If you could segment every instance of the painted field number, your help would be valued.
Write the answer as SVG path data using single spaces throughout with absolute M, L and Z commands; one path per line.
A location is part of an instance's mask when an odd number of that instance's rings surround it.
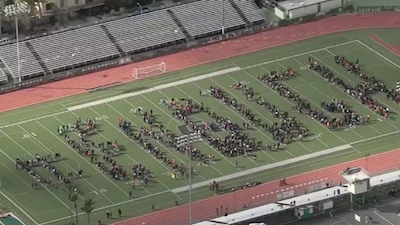
M 162 175 L 171 177 L 172 175 L 172 173 L 170 172 L 165 172 L 163 173 L 162 174 Z
M 343 130 L 345 131 L 350 131 L 356 128 L 356 126 L 350 126 L 347 128 Z
M 98 190 L 100 191 L 98 192 L 102 193 L 106 193 L 107 191 L 107 190 L 103 188 Z M 93 194 L 98 195 L 100 194 L 96 191 L 91 191 L 90 193 Z
M 37 137 L 36 133 L 26 133 L 28 134 L 24 134 L 22 138 L 23 139 L 27 139 L 33 137 Z
M 308 139 L 312 140 L 316 139 L 321 138 L 322 133 L 318 133 L 320 134 L 315 134 L 309 137 L 311 138 Z
M 94 120 L 98 121 L 105 120 L 109 119 L 109 116 L 107 115 L 102 115 L 94 118 L 96 119 Z
M 132 107 L 129 112 L 130 113 L 135 113 L 135 114 L 139 111 L 143 111 L 143 107 L 141 106 L 137 106 L 139 107 Z
M 132 180 L 127 182 L 124 184 L 131 185 L 135 182 Z M 141 180 L 136 180 L 135 184 L 141 184 L 144 182 Z

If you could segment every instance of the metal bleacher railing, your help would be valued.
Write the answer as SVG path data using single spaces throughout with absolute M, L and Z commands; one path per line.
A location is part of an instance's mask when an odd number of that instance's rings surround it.
M 0 57 L 8 73 L 14 78 L 46 75 L 97 62 L 129 55 L 170 44 L 180 40 L 186 40 L 188 35 L 194 38 L 211 34 L 223 28 L 230 29 L 245 26 L 245 22 L 242 18 L 244 14 L 250 23 L 265 21 L 253 1 L 234 1 L 241 12 L 234 8 L 229 1 L 210 1 L 204 0 L 173 7 L 113 21 L 58 33 L 23 41 L 19 43 L 20 53 L 19 61 L 15 49 L 17 48 L 16 43 L 7 44 L 0 46 Z M 18 61 L 20 65 L 20 72 L 18 75 Z M 244 13 L 241 18 L 240 13 Z

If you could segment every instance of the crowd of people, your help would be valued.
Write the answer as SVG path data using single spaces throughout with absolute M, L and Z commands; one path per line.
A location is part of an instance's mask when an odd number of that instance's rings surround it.
M 288 112 L 281 109 L 255 93 L 253 88 L 248 86 L 246 82 L 240 82 L 231 86 L 240 91 L 245 95 L 247 100 L 254 101 L 259 105 L 263 106 L 267 111 L 274 115 L 276 118 L 280 119 L 280 123 L 276 122 L 272 124 L 263 123 L 263 128 L 268 131 L 272 135 L 273 139 L 276 143 L 289 143 L 295 139 L 300 140 L 304 137 L 306 137 L 311 134 L 308 129 L 303 126 L 295 117 L 289 116 Z M 271 77 L 274 79 L 290 79 L 294 73 L 291 69 L 282 71 L 283 75 L 279 75 L 276 73 L 272 73 Z
M 249 122 L 249 124 L 244 124 L 245 128 L 248 128 L 249 125 L 258 125 L 262 122 L 260 118 L 256 118 L 255 114 L 251 112 L 251 110 L 247 108 L 243 105 L 238 103 L 237 99 L 232 99 L 224 92 L 222 88 L 214 86 L 211 86 L 209 90 L 211 94 L 211 96 L 218 100 L 221 104 L 227 105 L 234 108 L 242 114 Z
M 325 125 L 330 129 L 334 130 L 336 129 L 340 129 L 342 126 L 341 120 L 337 118 L 331 118 L 322 111 L 315 108 L 311 105 L 311 103 L 306 100 L 301 98 L 299 94 L 296 93 L 291 90 L 285 85 L 280 83 L 280 81 L 275 74 L 278 72 L 270 72 L 272 73 L 259 76 L 258 77 L 259 80 L 278 93 L 281 97 L 285 98 L 294 105 L 292 110 L 298 113 L 303 113 L 308 115 L 315 120 Z
M 395 101 L 396 103 L 400 103 L 400 95 L 398 91 L 397 91 L 393 88 L 387 88 L 385 84 L 374 76 L 375 75 L 369 75 L 364 71 L 363 71 L 360 66 L 359 61 L 357 58 L 356 62 L 352 62 L 346 59 L 346 57 L 340 56 L 335 56 L 335 61 L 336 63 L 341 65 L 350 73 L 356 75 L 358 75 L 366 84 L 367 85 L 370 92 L 366 94 L 371 94 L 379 92 L 382 92 L 386 94 L 387 99 L 389 99 Z
M 235 109 L 245 117 L 249 121 L 243 123 L 241 128 L 236 124 L 228 118 L 221 117 L 225 123 L 231 124 L 229 127 L 230 135 L 224 138 L 210 137 L 209 140 L 210 145 L 218 149 L 223 155 L 231 157 L 240 156 L 253 156 L 255 160 L 256 158 L 255 152 L 261 150 L 263 143 L 261 140 L 257 140 L 250 138 L 248 133 L 244 132 L 241 132 L 241 129 L 248 130 L 250 126 L 255 125 L 261 125 L 261 119 L 257 118 L 255 114 L 248 108 L 243 105 L 238 103 L 237 99 L 232 99 L 226 94 L 222 88 L 211 86 L 210 89 L 211 96 L 213 97 L 223 104 Z M 214 116 L 217 114 L 213 111 Z
M 176 152 L 187 155 L 185 157 L 190 157 L 194 161 L 205 164 L 209 162 L 209 156 L 204 155 L 199 149 L 189 145 L 181 145 L 178 139 L 179 136 L 166 128 L 162 123 L 156 121 L 155 117 L 152 110 L 148 111 L 143 110 L 135 115 L 142 116 L 143 120 L 148 125 L 141 126 L 139 131 L 136 135 L 130 122 L 125 121 L 121 121 L 119 125 L 120 127 L 127 136 L 138 143 L 147 151 L 170 168 L 172 172 L 172 178 L 176 178 L 179 174 L 182 177 L 187 177 L 188 173 L 188 169 L 184 163 L 178 163 L 176 159 L 172 158 L 165 152 L 161 151 L 159 147 L 151 142 L 152 139 L 165 148 L 173 148 Z M 168 101 L 161 99 L 159 104 L 167 106 L 172 112 L 173 117 L 182 121 L 194 132 L 204 136 L 205 135 L 205 131 L 191 121 L 187 116 L 191 113 L 204 110 L 203 106 L 195 103 L 190 100 L 180 99 L 179 102 L 174 99 Z
M 114 157 L 121 153 L 121 149 L 117 141 L 106 141 L 106 143 L 96 143 L 85 138 L 89 135 L 95 132 L 96 124 L 96 119 L 87 119 L 84 124 L 79 117 L 73 124 L 62 125 L 58 127 L 58 132 L 60 135 L 64 135 L 64 138 L 68 145 L 73 149 L 80 155 L 84 155 L 90 158 L 90 162 L 92 163 L 104 173 L 110 175 L 111 178 L 118 180 L 125 180 L 127 177 L 127 172 L 125 168 L 117 163 Z M 75 140 L 70 138 L 67 132 L 75 132 L 78 136 L 80 140 Z M 99 156 L 100 156 L 102 160 L 98 160 Z
M 339 111 L 342 115 L 342 117 L 336 119 L 340 124 L 341 126 L 348 127 L 365 124 L 369 122 L 370 116 L 369 114 L 365 116 L 361 115 L 357 112 L 350 109 L 347 105 L 343 105 L 344 101 L 338 101 L 334 99 L 328 105 L 325 101 L 321 103 L 321 107 L 323 106 L 327 111 L 332 110 L 341 110 Z M 311 57 L 309 59 L 309 68 L 314 71 L 322 77 L 332 83 L 340 87 L 347 93 L 351 95 L 356 98 L 360 97 L 362 99 L 359 94 L 359 87 L 353 88 L 349 85 L 346 84 L 343 80 L 336 77 L 333 74 L 328 68 L 320 64 Z
M 33 178 L 32 187 L 35 188 L 39 184 L 49 185 L 53 185 L 57 188 L 61 183 L 65 184 L 65 187 L 75 192 L 77 191 L 77 187 L 72 183 L 72 179 L 82 177 L 83 172 L 81 169 L 65 174 L 61 172 L 54 166 L 51 164 L 61 160 L 61 153 L 56 153 L 53 155 L 42 156 L 36 153 L 33 158 L 26 160 L 17 158 L 15 164 L 17 169 L 23 169 Z M 38 173 L 34 171 L 34 167 L 41 167 L 45 168 L 49 172 L 55 177 L 55 181 L 51 178 L 44 178 Z
M 356 125 L 365 124 L 369 122 L 370 116 L 369 114 L 365 117 L 362 116 L 357 112 L 351 109 L 347 106 L 346 102 L 342 100 L 332 99 L 331 102 L 325 102 L 325 101 L 321 103 L 321 108 L 323 108 L 329 112 L 336 113 L 340 113 L 343 115 L 342 120 L 343 118 L 343 123 L 351 127 Z
M 378 114 L 386 118 L 390 117 L 389 116 L 389 108 L 382 104 L 375 98 L 371 95 L 378 92 L 387 90 L 384 84 L 372 76 L 368 76 L 363 72 L 361 71 L 358 60 L 354 63 L 349 61 L 344 57 L 335 56 L 335 63 L 341 65 L 349 71 L 349 73 L 358 74 L 365 82 L 358 84 L 354 86 L 348 84 L 342 79 L 337 77 L 325 66 L 320 64 L 310 56 L 309 61 L 309 68 L 341 89 L 346 93 L 352 97 L 359 100 L 362 104 L 366 105 Z M 366 121 L 366 119 L 362 117 L 361 122 Z

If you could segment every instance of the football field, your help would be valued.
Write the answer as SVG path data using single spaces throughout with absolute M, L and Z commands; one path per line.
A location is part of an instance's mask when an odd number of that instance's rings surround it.
M 219 87 L 232 99 L 252 111 L 262 124 L 270 124 L 280 121 L 269 110 L 244 96 L 243 91 L 230 88 L 233 83 L 245 83 L 261 97 L 297 118 L 312 133 L 301 141 L 295 141 L 280 148 L 270 150 L 264 147 L 256 153 L 257 157 L 225 157 L 206 140 L 194 144 L 204 155 L 215 154 L 215 159 L 206 164 L 193 160 L 193 200 L 203 199 L 214 195 L 207 185 L 214 180 L 220 181 L 220 189 L 227 189 L 251 182 L 267 182 L 314 169 L 394 149 L 400 146 L 400 107 L 382 93 L 376 94 L 374 98 L 391 109 L 389 119 L 383 118 L 366 106 L 308 68 L 309 56 L 331 70 L 335 76 L 354 86 L 364 81 L 359 77 L 351 74 L 334 62 L 334 55 L 341 55 L 352 61 L 360 60 L 362 69 L 380 79 L 388 86 L 394 88 L 396 82 L 400 80 L 400 67 L 399 58 L 366 37 L 366 32 L 361 31 L 327 36 L 234 58 L 178 72 L 136 81 L 126 85 L 94 92 L 0 114 L 0 208 L 15 212 L 27 225 L 66 224 L 76 212 L 81 220 L 86 221 L 86 214 L 80 209 L 86 199 L 94 199 L 95 207 L 90 220 L 110 223 L 118 220 L 106 220 L 106 211 L 117 213 L 118 208 L 122 210 L 125 219 L 163 209 L 188 202 L 189 178 L 180 176 L 176 179 L 171 178 L 172 168 L 156 158 L 139 143 L 125 135 L 118 126 L 118 118 L 130 121 L 136 134 L 140 131 L 140 127 L 147 126 L 142 116 L 135 113 L 140 107 L 145 111 L 152 110 L 157 122 L 176 134 L 181 135 L 186 126 L 174 116 L 168 107 L 160 103 L 160 99 L 191 99 L 240 125 L 248 119 L 234 108 L 222 103 L 208 94 L 211 85 Z M 340 113 L 328 112 L 321 106 L 321 102 L 329 102 L 333 99 L 342 100 L 353 110 L 364 116 L 372 115 L 368 123 L 337 130 L 330 129 L 307 115 L 294 112 L 292 103 L 257 78 L 261 75 L 291 67 L 296 73 L 294 77 L 280 82 L 312 105 L 330 117 L 340 117 Z M 74 123 L 78 118 L 96 120 L 96 130 L 84 138 L 96 144 L 117 141 L 122 152 L 113 157 L 119 166 L 128 170 L 128 177 L 123 180 L 113 178 L 99 169 L 89 157 L 76 151 L 57 130 L 60 126 Z M 24 170 L 16 169 L 16 160 L 30 160 L 36 155 L 46 156 L 60 153 L 62 159 L 49 163 L 64 175 L 82 169 L 83 177 L 74 178 L 72 182 L 78 189 L 77 211 L 68 197 L 71 192 L 63 185 L 56 187 L 42 183 L 34 187 L 34 181 Z M 147 141 L 161 150 L 166 156 L 187 167 L 190 163 L 187 156 L 149 137 L 144 137 Z M 131 166 L 141 164 L 150 171 L 151 177 L 148 186 L 139 181 L 132 191 Z M 271 135 L 259 125 L 254 125 L 245 131 L 250 137 L 267 145 L 275 145 Z M 204 112 L 188 116 L 197 124 L 215 123 L 214 119 Z M 36 166 L 31 169 L 43 178 L 54 178 L 52 172 L 42 166 Z M 224 138 L 230 133 L 220 127 L 209 134 L 214 137 Z M 72 131 L 65 133 L 72 139 L 78 141 L 78 134 Z M 100 158 L 105 154 L 97 149 L 94 154 Z

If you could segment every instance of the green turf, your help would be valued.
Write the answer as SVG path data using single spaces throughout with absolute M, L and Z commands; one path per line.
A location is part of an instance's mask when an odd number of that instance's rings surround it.
M 374 154 L 394 149 L 400 146 L 399 106 L 388 100 L 382 95 L 375 96 L 390 107 L 394 113 L 390 120 L 378 120 L 375 114 L 353 99 L 309 70 L 305 69 L 308 57 L 312 56 L 330 68 L 337 75 L 352 85 L 361 82 L 360 78 L 349 74 L 342 68 L 335 65 L 332 54 L 341 54 L 352 60 L 359 59 L 368 71 L 375 74 L 389 86 L 399 80 L 398 75 L 400 71 L 399 58 L 367 38 L 369 33 L 393 32 L 393 30 L 367 30 L 325 36 L 297 43 L 233 58 L 168 74 L 158 77 L 133 82 L 117 88 L 80 95 L 0 114 L 0 151 L 1 187 L 0 208 L 11 210 L 27 224 L 34 224 L 34 220 L 39 224 L 66 224 L 74 209 L 70 210 L 71 204 L 67 199 L 68 193 L 64 188 L 42 187 L 33 190 L 31 186 L 32 179 L 23 171 L 15 170 L 14 162 L 15 158 L 26 159 L 37 153 L 45 156 L 59 151 L 66 159 L 53 165 L 65 174 L 81 167 L 87 177 L 73 181 L 79 188 L 80 198 L 77 203 L 81 207 L 84 199 L 92 198 L 95 202 L 96 211 L 92 215 L 92 221 L 101 220 L 108 223 L 117 221 L 105 219 L 105 210 L 115 211 L 120 207 L 127 218 L 152 212 L 151 205 L 155 205 L 157 210 L 174 206 L 177 199 L 181 204 L 188 201 L 188 193 L 174 194 L 169 190 L 188 185 L 188 178 L 172 180 L 167 166 L 152 157 L 135 143 L 120 133 L 117 127 L 117 119 L 124 116 L 137 126 L 143 125 L 142 119 L 131 112 L 132 108 L 141 106 L 145 109 L 152 109 L 157 116 L 157 120 L 175 132 L 181 123 L 172 117 L 170 111 L 165 107 L 158 105 L 160 98 L 191 98 L 210 107 L 218 113 L 229 117 L 234 121 L 240 124 L 245 120 L 239 113 L 208 96 L 199 96 L 199 91 L 208 89 L 211 84 L 221 87 L 230 95 L 259 115 L 263 122 L 277 121 L 272 115 L 256 103 L 246 100 L 242 93 L 230 88 L 231 84 L 238 81 L 245 81 L 266 99 L 295 116 L 318 137 L 313 140 L 292 143 L 283 151 L 259 151 L 257 161 L 247 158 L 224 158 L 214 149 L 204 143 L 198 143 L 197 147 L 204 153 L 215 153 L 217 160 L 214 166 L 200 166 L 195 164 L 194 182 L 200 182 L 248 169 L 351 143 L 352 148 L 332 155 L 317 158 L 223 182 L 221 188 L 229 188 L 253 181 L 265 182 L 361 157 L 367 154 Z M 133 192 L 133 200 L 127 196 L 132 184 L 128 181 L 116 181 L 101 173 L 90 163 L 88 158 L 75 153 L 55 131 L 59 125 L 75 122 L 76 117 L 87 118 L 98 118 L 98 132 L 90 136 L 95 143 L 116 140 L 126 148 L 126 153 L 115 158 L 118 163 L 127 167 L 135 163 L 143 163 L 155 176 L 147 187 L 141 186 Z M 284 83 L 318 108 L 322 101 L 328 101 L 334 98 L 345 100 L 355 110 L 364 115 L 371 114 L 373 118 L 371 124 L 344 131 L 331 131 L 305 115 L 300 115 L 292 112 L 292 105 L 257 80 L 256 76 L 274 70 L 289 66 L 299 72 L 299 76 Z M 143 88 L 171 82 L 228 68 L 235 65 L 245 68 L 240 71 L 173 87 L 72 112 L 65 112 L 66 108 Z M 250 136 L 267 143 L 272 143 L 270 136 L 258 126 L 249 131 Z M 188 164 L 186 156 L 152 142 L 179 163 Z M 203 199 L 214 195 L 204 186 L 193 190 L 193 200 Z M 207 121 L 211 120 L 205 113 L 191 116 L 194 121 Z M 44 177 L 52 177 L 50 173 L 43 168 L 33 169 Z M 70 133 L 71 138 L 77 139 L 76 134 Z M 223 137 L 226 133 L 213 134 Z M 240 168 L 234 166 L 237 160 Z M 86 219 L 83 214 L 80 219 Z

